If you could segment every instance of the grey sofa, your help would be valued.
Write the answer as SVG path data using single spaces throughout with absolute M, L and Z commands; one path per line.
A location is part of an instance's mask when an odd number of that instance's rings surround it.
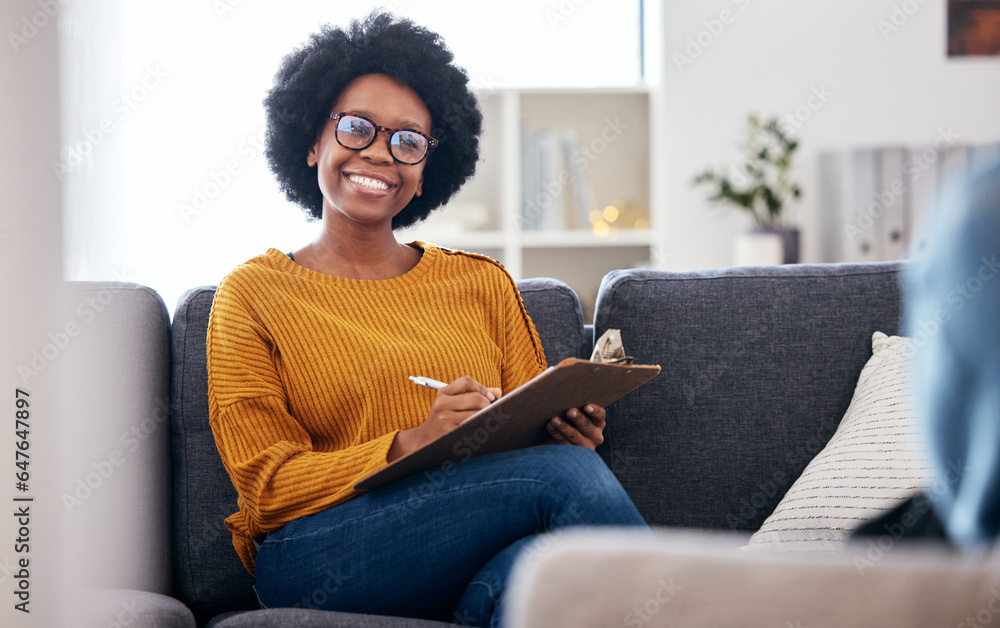
M 872 332 L 897 333 L 900 312 L 899 263 L 862 265 L 802 265 L 677 273 L 635 270 L 613 272 L 603 280 L 593 326 L 584 325 L 579 299 L 565 284 L 546 278 L 518 282 L 526 305 L 537 326 L 550 363 L 569 356 L 588 357 L 594 336 L 609 328 L 620 328 L 627 351 L 639 363 L 658 363 L 664 368 L 658 378 L 609 407 L 606 442 L 599 450 L 649 523 L 659 528 L 751 532 L 759 527 L 809 460 L 829 439 L 850 401 L 859 372 L 871 354 Z M 169 406 L 169 429 L 156 433 L 170 457 L 157 472 L 169 481 L 169 494 L 152 492 L 135 509 L 135 525 L 168 511 L 170 526 L 162 525 L 148 544 L 169 550 L 169 555 L 154 552 L 146 564 L 158 576 L 112 583 L 122 596 L 132 587 L 161 595 L 142 594 L 147 625 L 235 627 L 240 626 L 435 626 L 438 622 L 334 613 L 308 608 L 324 596 L 322 589 L 303 599 L 302 608 L 258 610 L 250 579 L 233 550 L 223 519 L 236 510 L 236 494 L 218 458 L 208 420 L 204 338 L 214 290 L 210 287 L 191 290 L 181 298 L 168 329 L 165 308 L 154 291 L 130 286 L 89 285 L 86 290 L 114 290 L 116 307 L 127 313 L 107 333 L 137 339 L 147 355 L 129 359 L 158 361 L 162 386 L 145 385 L 147 407 Z M 517 589 L 525 608 L 536 608 L 545 582 Z M 542 604 L 540 625 L 552 625 L 559 613 Z M 606 625 L 575 620 L 567 625 Z M 531 619 L 513 614 L 520 626 Z M 173 612 L 170 624 L 158 613 Z

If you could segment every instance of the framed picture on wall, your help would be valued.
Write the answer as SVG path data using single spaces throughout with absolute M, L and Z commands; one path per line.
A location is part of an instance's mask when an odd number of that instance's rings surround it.
M 991 56 L 1000 57 L 1000 0 L 948 0 L 947 31 L 948 57 L 979 56 Z

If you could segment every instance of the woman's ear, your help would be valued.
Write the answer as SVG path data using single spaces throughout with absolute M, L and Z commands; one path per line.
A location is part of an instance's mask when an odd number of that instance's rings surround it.
M 310 167 L 315 167 L 317 163 L 317 150 L 318 140 L 310 149 L 307 155 L 307 165 Z
M 418 181 L 415 192 L 414 196 L 420 196 L 422 192 L 423 177 L 422 173 Z

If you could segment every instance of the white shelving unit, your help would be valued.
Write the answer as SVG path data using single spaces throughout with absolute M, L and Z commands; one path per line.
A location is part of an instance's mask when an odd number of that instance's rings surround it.
M 656 239 L 657 212 L 653 211 L 651 177 L 651 132 L 652 90 L 639 86 L 633 89 L 501 89 L 478 94 L 484 115 L 484 132 L 481 142 L 481 160 L 476 175 L 447 207 L 434 213 L 427 221 L 398 235 L 405 240 L 418 239 L 453 248 L 486 254 L 500 261 L 515 278 L 550 276 L 566 282 L 580 295 L 588 321 L 602 276 L 612 269 L 648 265 Z M 568 132 L 575 135 L 577 149 L 564 156 L 564 169 L 550 169 L 538 186 L 557 193 L 536 200 L 553 199 L 547 209 L 570 201 L 572 208 L 566 228 L 536 229 L 526 228 L 522 170 L 525 152 L 525 128 L 563 138 Z M 588 213 L 612 205 L 618 209 L 618 218 L 597 232 L 589 224 L 581 225 Z M 589 192 L 589 201 L 583 210 L 569 200 L 573 184 L 582 183 Z

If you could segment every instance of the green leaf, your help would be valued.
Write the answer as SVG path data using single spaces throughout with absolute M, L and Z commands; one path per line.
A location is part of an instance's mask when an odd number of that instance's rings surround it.
M 763 120 L 758 114 L 751 112 L 746 117 L 746 138 L 742 147 L 745 159 L 738 182 L 745 187 L 738 187 L 726 176 L 707 169 L 693 178 L 694 185 L 710 184 L 713 188 L 709 201 L 733 205 L 747 210 L 758 224 L 765 225 L 779 224 L 786 198 L 801 198 L 802 192 L 798 182 L 788 181 L 788 173 L 792 166 L 794 153 L 799 147 L 798 141 L 787 136 L 778 118 L 774 117 Z

